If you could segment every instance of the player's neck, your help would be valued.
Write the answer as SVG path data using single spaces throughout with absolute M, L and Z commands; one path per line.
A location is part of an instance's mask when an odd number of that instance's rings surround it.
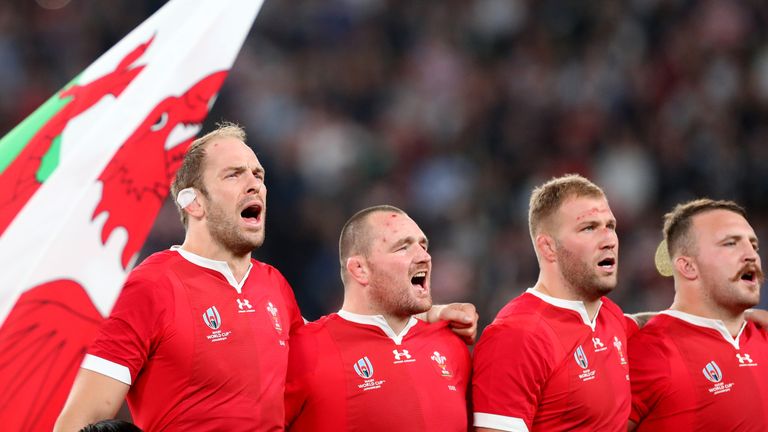
M 349 292 L 345 292 L 345 298 L 343 303 L 342 310 L 356 314 L 361 315 L 375 316 L 376 315 L 382 316 L 394 333 L 399 335 L 411 319 L 410 315 L 405 316 L 395 315 L 385 313 L 378 308 L 370 301 L 359 296 L 357 297 Z
M 539 279 L 534 287 L 535 290 L 541 293 L 555 298 L 572 301 L 579 301 L 583 303 L 590 321 L 593 321 L 599 309 L 601 302 L 601 298 L 588 298 L 577 290 L 573 289 L 567 284 L 557 280 L 552 280 L 547 278 L 541 273 Z
M 236 254 L 210 239 L 199 236 L 191 235 L 189 231 L 181 248 L 199 256 L 213 260 L 226 262 L 231 270 L 234 277 L 240 283 L 251 265 L 251 254 Z
M 682 296 L 676 295 L 673 303 L 670 309 L 686 313 L 704 318 L 722 321 L 731 336 L 737 336 L 743 325 L 745 319 L 743 310 L 736 310 L 732 311 L 725 308 L 714 305 L 710 302 L 701 300 L 693 301 L 686 299 Z

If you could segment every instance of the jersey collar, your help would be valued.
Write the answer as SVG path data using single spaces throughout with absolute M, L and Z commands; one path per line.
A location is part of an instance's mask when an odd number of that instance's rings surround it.
M 395 334 L 394 330 L 390 327 L 385 318 L 381 315 L 363 315 L 350 312 L 341 309 L 338 313 L 340 317 L 348 321 L 360 324 L 376 326 L 380 328 L 386 335 L 394 341 L 396 345 L 401 345 L 403 339 L 411 328 L 417 324 L 418 320 L 412 316 L 400 334 Z
M 170 247 L 170 250 L 178 252 L 182 257 L 193 264 L 218 272 L 223 275 L 229 284 L 236 290 L 238 294 L 242 294 L 242 288 L 245 281 L 246 281 L 253 266 L 253 263 L 251 262 L 244 276 L 240 282 L 237 282 L 230 268 L 226 262 L 209 259 L 185 250 L 178 246 L 179 245 Z
M 676 318 L 696 326 L 712 329 L 720 333 L 726 341 L 732 345 L 735 349 L 739 350 L 739 341 L 742 333 L 747 324 L 745 320 L 735 338 L 731 335 L 723 321 L 715 319 L 706 318 L 676 310 L 666 310 L 659 313 Z
M 556 307 L 571 310 L 577 313 L 581 318 L 583 323 L 591 328 L 593 332 L 595 331 L 596 323 L 603 302 L 599 300 L 597 311 L 594 320 L 590 321 L 585 305 L 582 301 L 567 300 L 550 296 L 540 292 L 532 288 L 530 288 L 525 291 L 537 297 L 543 301 Z

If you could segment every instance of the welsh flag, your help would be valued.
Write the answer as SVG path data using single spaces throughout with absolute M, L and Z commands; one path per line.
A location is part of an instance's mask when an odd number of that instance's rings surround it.
M 82 72 L 0 141 L 0 334 L 0 429 L 7 431 L 50 430 L 63 405 L 81 361 L 101 321 L 108 315 L 162 204 L 185 151 L 198 132 L 261 7 L 262 0 L 172 0 Z

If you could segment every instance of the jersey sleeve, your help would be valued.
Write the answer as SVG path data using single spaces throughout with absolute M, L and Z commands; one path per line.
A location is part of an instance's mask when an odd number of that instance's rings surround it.
M 637 332 L 628 342 L 628 351 L 630 370 L 630 379 L 632 399 L 630 418 L 634 423 L 640 424 L 647 415 L 666 394 L 668 390 L 670 381 L 670 373 L 669 364 L 662 351 L 661 347 L 643 332 Z
M 474 426 L 509 431 L 526 431 L 530 430 L 542 390 L 553 370 L 552 347 L 555 342 L 549 340 L 544 329 L 531 323 L 527 327 L 521 324 L 495 324 L 486 328 L 475 350 L 472 389 L 472 399 L 474 415 Z
M 162 334 L 163 325 L 166 315 L 166 304 L 159 300 L 161 294 L 156 283 L 133 273 L 124 286 L 110 315 L 100 328 L 97 336 L 88 351 L 82 367 L 106 375 L 130 385 L 134 381 Z
M 311 392 L 312 378 L 316 371 L 319 351 L 316 338 L 305 331 L 297 331 L 293 336 L 290 346 L 285 392 L 285 421 L 286 429 L 289 429 L 301 412 Z

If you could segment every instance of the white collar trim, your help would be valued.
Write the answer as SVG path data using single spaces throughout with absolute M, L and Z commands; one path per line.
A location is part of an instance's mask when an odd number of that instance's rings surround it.
M 395 334 L 394 330 L 389 325 L 385 318 L 381 315 L 362 315 L 343 310 L 339 310 L 338 315 L 345 320 L 360 324 L 376 326 L 380 328 L 384 333 L 394 341 L 396 345 L 401 345 L 403 339 L 411 328 L 416 325 L 418 321 L 415 317 L 411 316 L 407 324 L 399 334 Z
M 599 300 L 597 311 L 596 311 L 594 320 L 590 321 L 585 305 L 582 301 L 567 300 L 550 296 L 538 291 L 533 288 L 530 288 L 525 291 L 537 297 L 543 301 L 557 307 L 574 311 L 578 313 L 582 319 L 583 323 L 591 328 L 594 333 L 595 329 L 596 323 L 603 301 Z
M 242 294 L 242 288 L 253 266 L 253 262 L 249 263 L 249 267 L 246 271 L 244 276 L 240 282 L 237 281 L 227 262 L 209 259 L 185 250 L 181 248 L 182 247 L 177 245 L 171 247 L 170 250 L 178 252 L 183 258 L 192 263 L 201 267 L 216 271 L 222 274 L 230 285 L 236 290 L 238 294 Z
M 666 310 L 659 313 L 670 316 L 700 327 L 709 328 L 719 332 L 727 342 L 731 344 L 734 348 L 738 350 L 740 349 L 739 344 L 740 337 L 747 323 L 744 321 L 739 331 L 735 337 L 731 336 L 731 335 L 723 321 L 721 320 L 707 318 L 691 314 L 676 310 Z

